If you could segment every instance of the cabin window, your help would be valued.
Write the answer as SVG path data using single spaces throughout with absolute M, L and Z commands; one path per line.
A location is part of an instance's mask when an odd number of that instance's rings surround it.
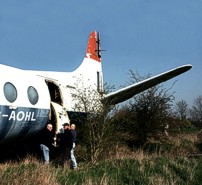
M 4 94 L 7 100 L 11 103 L 15 101 L 17 97 L 17 91 L 15 87 L 12 83 L 8 82 L 6 84 L 5 82 L 4 89 Z
M 37 103 L 39 98 L 38 93 L 36 89 L 34 87 L 30 86 L 27 91 L 28 98 L 31 104 L 34 105 Z

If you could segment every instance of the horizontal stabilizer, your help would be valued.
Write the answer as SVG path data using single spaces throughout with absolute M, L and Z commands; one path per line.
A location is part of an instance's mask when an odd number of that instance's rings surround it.
M 104 97 L 103 101 L 105 101 L 110 104 L 115 104 L 120 103 L 128 99 L 141 92 L 161 83 L 166 81 L 183 73 L 191 69 L 192 67 L 192 65 L 188 64 L 189 65 L 184 65 L 173 69 L 155 76 L 142 81 L 131 85 L 114 92 L 108 94 Z

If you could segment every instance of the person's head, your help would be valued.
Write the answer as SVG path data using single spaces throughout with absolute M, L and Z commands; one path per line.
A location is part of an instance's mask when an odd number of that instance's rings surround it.
M 63 125 L 63 129 L 66 130 L 66 129 L 70 129 L 69 123 L 64 123 Z
M 76 126 L 75 124 L 71 124 L 70 128 L 71 130 L 75 130 Z
M 49 123 L 49 125 L 48 123 L 46 128 L 50 131 L 52 131 L 53 127 L 52 124 Z

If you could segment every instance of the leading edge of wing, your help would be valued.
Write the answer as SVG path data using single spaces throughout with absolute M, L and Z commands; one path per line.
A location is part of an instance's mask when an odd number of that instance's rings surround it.
M 129 99 L 135 95 L 156 85 L 166 81 L 179 75 L 191 69 L 192 67 L 191 63 L 186 65 L 180 66 L 171 70 L 165 72 L 142 81 L 131 85 L 108 94 L 103 98 L 103 101 L 108 103 L 111 104 L 117 104 Z

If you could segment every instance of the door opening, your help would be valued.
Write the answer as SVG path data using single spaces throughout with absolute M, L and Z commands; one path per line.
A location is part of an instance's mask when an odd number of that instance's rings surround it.
M 46 81 L 49 91 L 50 95 L 51 101 L 56 103 L 60 105 L 64 105 L 63 104 L 61 97 L 61 93 L 59 87 L 59 86 L 54 83 L 50 81 Z

